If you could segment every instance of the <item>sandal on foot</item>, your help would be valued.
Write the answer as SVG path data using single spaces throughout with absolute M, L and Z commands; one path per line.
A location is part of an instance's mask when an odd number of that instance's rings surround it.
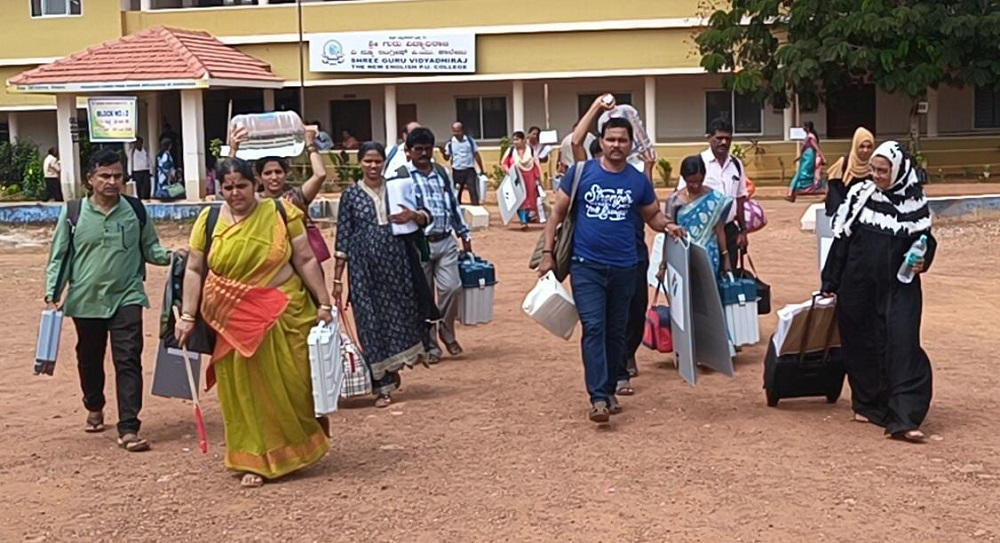
M 871 423 L 870 419 L 858 413 L 854 413 L 853 416 L 852 420 L 855 422 L 860 423 Z
M 617 385 L 616 394 L 626 396 L 630 396 L 635 395 L 635 390 L 628 382 L 624 382 Z
M 445 346 L 450 355 L 455 356 L 461 355 L 464 351 L 458 342 L 454 342 Z
M 438 354 L 431 353 L 426 356 L 425 360 L 427 366 L 438 364 L 441 360 L 441 356 Z
M 105 431 L 103 411 L 93 411 L 88 414 L 84 431 L 88 433 L 97 433 Z
M 612 397 L 613 398 L 609 398 L 608 406 L 608 410 L 609 414 L 614 415 L 620 414 L 623 410 L 621 405 L 616 398 Z
M 636 362 L 634 357 L 630 357 L 626 363 L 626 369 L 629 376 L 631 378 L 637 377 L 639 373 Z
M 375 408 L 385 408 L 391 405 L 392 399 L 390 395 L 386 394 L 381 394 L 383 395 L 379 395 L 375 402 Z
M 905 441 L 912 443 L 923 443 L 926 439 L 925 434 L 919 430 L 909 430 L 911 431 L 899 432 L 892 434 L 892 438 Z
M 610 413 L 606 402 L 599 401 L 594 403 L 587 417 L 593 422 L 598 423 L 607 423 L 610 419 Z
M 243 488 L 258 488 L 264 485 L 264 481 L 262 477 L 256 474 L 250 473 L 245 473 L 241 479 L 240 486 Z
M 150 445 L 145 439 L 141 438 L 135 433 L 128 433 L 119 437 L 117 441 L 119 447 L 129 452 L 138 452 L 147 451 L 150 449 Z

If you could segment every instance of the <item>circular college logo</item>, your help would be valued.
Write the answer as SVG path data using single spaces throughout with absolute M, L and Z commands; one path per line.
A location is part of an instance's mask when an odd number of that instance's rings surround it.
M 329 40 L 323 45 L 322 61 L 324 64 L 333 65 L 341 64 L 344 60 L 342 45 L 337 40 Z

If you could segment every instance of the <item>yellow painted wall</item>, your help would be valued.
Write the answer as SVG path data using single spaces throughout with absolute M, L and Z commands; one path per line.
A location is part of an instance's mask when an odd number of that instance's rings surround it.
M 696 68 L 700 59 L 691 54 L 690 29 L 669 29 L 665 30 L 651 30 L 555 33 L 531 35 L 482 35 L 477 37 L 477 75 L 531 72 L 673 68 Z M 289 80 L 298 80 L 298 44 L 239 45 L 241 50 L 270 64 L 276 74 Z M 356 79 L 367 76 L 363 74 L 316 73 L 307 72 L 307 80 Z M 385 75 L 379 74 L 370 76 L 374 82 Z
M 381 2 L 337 2 L 303 5 L 304 32 L 325 32 L 455 27 L 590 21 L 693 17 L 699 10 L 700 0 L 635 0 L 628 2 L 609 3 L 601 0 L 507 0 L 500 2 L 493 0 L 400 0 Z M 159 25 L 163 25 L 206 30 L 218 36 L 290 33 L 297 31 L 295 6 L 272 6 L 267 8 L 178 10 L 126 13 L 125 20 L 128 33 Z
M 0 106 L 55 106 L 55 97 L 50 95 L 9 93 L 6 88 L 6 80 L 17 75 L 22 72 L 37 67 L 33 65 L 28 65 L 24 66 L 0 66 Z
M 83 2 L 83 12 L 81 16 L 65 17 L 47 17 L 31 18 L 30 2 L 17 0 L 4 0 L 2 14 L 0 18 L 0 34 L 3 45 L 0 49 L 0 59 L 52 57 L 61 57 L 122 36 L 121 4 L 119 0 L 87 0 Z

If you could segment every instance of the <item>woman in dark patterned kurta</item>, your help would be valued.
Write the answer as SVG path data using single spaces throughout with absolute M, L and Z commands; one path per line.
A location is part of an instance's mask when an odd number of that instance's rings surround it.
M 339 306 L 343 290 L 342 274 L 347 266 L 349 285 L 349 299 L 355 310 L 359 338 L 365 359 L 371 371 L 377 407 L 387 407 L 391 402 L 390 394 L 400 385 L 399 370 L 424 361 L 423 338 L 427 330 L 428 319 L 434 319 L 433 305 L 428 299 L 429 289 L 419 287 L 424 283 L 420 269 L 419 254 L 413 238 L 393 236 L 391 223 L 401 224 L 415 221 L 421 227 L 431 222 L 427 211 L 404 209 L 390 216 L 382 170 L 385 157 L 384 149 L 379 143 L 367 142 L 359 150 L 364 178 L 341 194 L 336 237 L 334 296 Z

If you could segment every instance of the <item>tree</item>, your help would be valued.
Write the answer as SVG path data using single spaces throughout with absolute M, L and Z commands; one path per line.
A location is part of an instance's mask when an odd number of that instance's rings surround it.
M 869 83 L 884 92 L 902 95 L 911 101 L 910 131 L 915 142 L 919 141 L 918 103 L 926 98 L 927 91 L 943 84 L 959 87 L 970 84 L 1000 88 L 1000 0 L 731 0 L 727 9 L 716 9 L 709 17 L 708 26 L 694 38 L 702 55 L 701 65 L 710 73 L 724 73 L 724 85 L 737 93 L 754 93 L 760 101 L 786 108 L 792 95 L 797 95 L 807 104 L 830 101 L 840 88 Z

